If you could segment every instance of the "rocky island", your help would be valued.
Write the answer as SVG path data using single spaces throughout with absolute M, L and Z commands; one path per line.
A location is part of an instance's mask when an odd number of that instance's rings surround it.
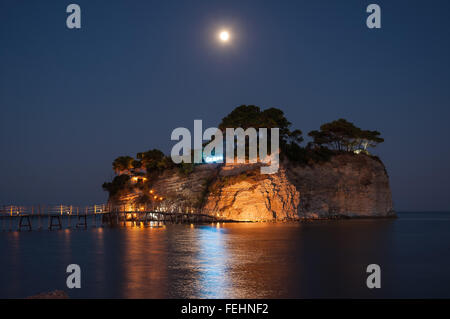
M 110 193 L 109 202 L 114 205 L 121 205 L 126 209 L 133 210 L 142 205 L 153 205 L 159 209 L 199 212 L 219 216 L 222 220 L 237 221 L 275 221 L 367 217 L 395 217 L 393 207 L 388 175 L 384 165 L 378 157 L 369 154 L 367 148 L 383 142 L 378 131 L 365 131 L 342 119 L 322 125 L 319 131 L 313 131 L 308 134 L 312 139 L 304 148 L 300 144 L 303 140 L 300 130 L 290 131 L 288 122 L 281 111 L 277 109 L 270 109 L 263 111 L 254 106 L 240 106 L 222 120 L 219 129 L 230 127 L 248 127 L 256 124 L 280 128 L 282 142 L 280 148 L 281 161 L 279 170 L 273 174 L 261 174 L 259 169 L 262 164 L 234 164 L 202 163 L 197 165 L 184 163 L 177 165 L 157 149 L 137 154 L 136 159 L 126 156 L 119 157 L 112 163 L 117 175 L 113 181 L 102 185 Z

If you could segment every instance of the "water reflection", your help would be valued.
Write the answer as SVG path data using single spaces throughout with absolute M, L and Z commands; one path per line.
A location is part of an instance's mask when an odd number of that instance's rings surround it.
M 450 277 L 446 271 L 450 266 L 448 255 L 450 249 L 449 220 L 422 219 L 420 215 L 402 220 L 363 220 L 314 222 L 303 224 L 241 224 L 169 225 L 165 227 L 90 228 L 86 230 L 19 232 L 0 232 L 0 297 L 23 297 L 56 289 L 65 289 L 72 298 L 285 298 L 308 298 L 325 297 L 334 298 L 397 297 L 450 297 L 446 282 L 450 282 Z M 366 276 L 365 267 L 373 262 L 382 266 L 382 290 L 369 291 L 365 285 Z M 69 263 L 79 264 L 82 269 L 82 289 L 70 290 L 65 288 L 66 268 Z
M 230 284 L 229 273 L 227 268 L 230 257 L 227 252 L 227 238 L 225 233 L 224 235 L 225 230 L 220 228 L 220 224 L 218 223 L 212 227 L 199 227 L 197 239 L 198 241 L 198 250 L 196 255 L 194 258 L 194 262 L 198 268 L 198 284 L 199 291 L 195 297 L 202 298 L 226 298 L 231 297 L 230 290 L 229 292 Z
M 127 230 L 121 233 L 124 235 L 124 254 L 122 260 L 118 260 L 123 266 L 123 277 L 121 288 L 124 298 L 164 298 L 167 294 L 168 289 L 167 270 L 167 256 L 168 250 L 166 233 L 164 228 L 143 228 L 137 227 L 125 229 Z

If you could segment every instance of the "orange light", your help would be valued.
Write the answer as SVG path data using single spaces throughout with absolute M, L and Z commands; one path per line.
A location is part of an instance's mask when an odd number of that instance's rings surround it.
M 159 200 L 163 200 L 163 197 L 160 197 Z
M 154 199 L 157 199 L 157 196 L 155 194 Z
M 152 190 L 150 190 L 150 194 L 153 194 L 154 191 Z

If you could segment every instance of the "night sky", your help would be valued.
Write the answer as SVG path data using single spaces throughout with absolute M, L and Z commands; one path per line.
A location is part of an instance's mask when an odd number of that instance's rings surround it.
M 300 128 L 305 134 L 325 122 L 342 117 L 365 129 L 379 130 L 386 141 L 372 152 L 379 155 L 388 168 L 396 211 L 450 211 L 450 89 L 450 1 L 299 1 L 211 1 L 80 1 L 32 1 L 0 0 L 0 204 L 66 204 L 83 205 L 106 202 L 107 195 L 101 188 L 102 183 L 113 178 L 111 162 L 118 156 L 159 148 L 168 153 L 174 144 L 170 139 L 171 130 L 179 126 L 193 129 L 193 119 L 203 119 L 205 127 L 216 126 L 234 107 L 243 104 L 282 108 L 295 128 Z M 378 3 L 382 10 L 382 28 L 377 30 L 366 28 L 366 9 L 369 3 Z M 82 29 L 71 30 L 66 27 L 66 5 L 77 2 L 81 7 Z M 226 46 L 218 44 L 217 34 L 223 26 L 231 31 L 232 41 Z

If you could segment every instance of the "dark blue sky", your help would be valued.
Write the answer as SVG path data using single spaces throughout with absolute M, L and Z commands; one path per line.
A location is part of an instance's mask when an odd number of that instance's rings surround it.
M 374 151 L 385 162 L 390 178 L 396 210 L 450 210 L 450 89 L 450 46 L 449 1 L 262 1 L 159 1 L 30 1 L 0 0 L 0 204 L 66 203 L 81 204 L 98 203 L 107 200 L 100 184 L 112 177 L 111 161 L 119 155 L 132 155 L 155 147 L 169 152 L 173 144 L 170 140 L 171 131 L 178 126 L 193 128 L 193 119 L 203 119 L 205 126 L 214 126 L 237 105 L 246 104 L 282 108 L 295 126 L 306 133 L 325 122 L 344 117 L 365 129 L 379 129 L 386 141 Z M 375 2 L 382 7 L 382 30 L 369 30 L 365 24 L 365 7 Z M 69 30 L 66 26 L 66 5 L 78 2 L 82 11 L 82 30 Z M 232 30 L 233 42 L 227 47 L 219 46 L 215 37 L 222 25 Z

